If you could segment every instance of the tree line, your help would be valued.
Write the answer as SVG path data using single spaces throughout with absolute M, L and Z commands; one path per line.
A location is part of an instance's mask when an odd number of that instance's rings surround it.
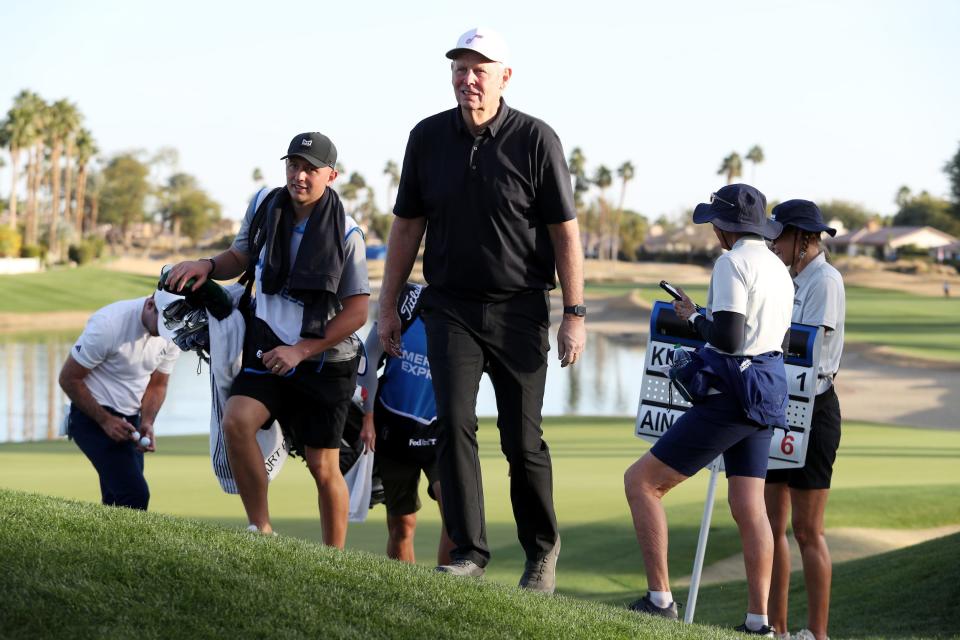
M 24 90 L 15 96 L 12 105 L 0 122 L 0 148 L 7 150 L 6 158 L 0 155 L 0 167 L 9 163 L 10 183 L 8 197 L 0 203 L 0 255 L 46 256 L 53 263 L 74 256 L 76 248 L 86 248 L 98 238 L 129 247 L 135 223 L 155 221 L 170 232 L 175 251 L 183 235 L 195 242 L 221 219 L 221 207 L 202 188 L 195 177 L 179 170 L 176 150 L 165 147 L 151 154 L 143 150 L 122 151 L 103 158 L 78 106 L 65 98 L 49 102 L 33 91 Z M 625 208 L 627 189 L 637 176 L 632 161 L 624 161 L 614 171 L 602 163 L 590 170 L 582 148 L 576 146 L 568 157 L 575 202 L 588 258 L 636 260 L 651 225 L 645 216 Z M 885 217 L 856 204 L 838 199 L 819 203 L 826 220 L 840 220 L 847 229 L 855 230 L 873 221 L 883 225 L 930 226 L 960 237 L 960 149 L 943 167 L 951 183 L 951 196 L 942 199 L 925 191 L 914 193 L 904 185 L 895 195 L 897 214 Z M 336 166 L 342 178 L 336 185 L 349 213 L 375 236 L 385 241 L 393 218 L 391 212 L 400 177 L 399 164 L 389 159 L 382 170 L 387 179 L 386 209 L 380 210 L 373 187 L 361 173 Z M 751 162 L 751 182 L 755 179 L 756 167 L 766 160 L 762 147 L 756 143 L 742 156 L 736 150 L 724 157 L 717 172 L 730 184 L 743 176 L 744 161 Z M 662 215 L 653 223 L 668 230 L 677 226 Z M 253 183 L 263 185 L 263 172 L 255 168 Z
M 10 182 L 8 199 L 0 201 L 0 212 L 7 223 L 0 226 L 0 255 L 41 256 L 54 263 L 87 255 L 100 238 L 129 246 L 132 224 L 157 219 L 172 232 L 176 246 L 181 233 L 195 240 L 220 218 L 220 206 L 206 194 L 192 175 L 177 171 L 177 152 L 166 147 L 151 155 L 141 150 L 120 152 L 108 157 L 102 157 L 92 132 L 84 126 L 84 117 L 78 106 L 65 98 L 49 102 L 35 92 L 23 90 L 14 97 L 12 105 L 0 121 L 0 148 L 6 149 L 8 161 L 0 156 L 0 166 L 10 163 Z M 102 225 L 110 225 L 107 233 Z

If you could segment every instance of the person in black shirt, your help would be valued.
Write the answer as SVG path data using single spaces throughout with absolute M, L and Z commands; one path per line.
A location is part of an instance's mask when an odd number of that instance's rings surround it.
M 411 270 L 425 232 L 424 275 L 429 285 L 422 303 L 440 427 L 439 466 L 445 522 L 455 546 L 452 562 L 437 569 L 455 575 L 480 576 L 489 560 L 477 445 L 475 405 L 480 377 L 486 366 L 496 394 L 501 445 L 510 466 L 511 496 L 520 541 L 528 560 L 519 586 L 535 591 L 553 592 L 560 541 L 552 497 L 552 469 L 548 446 L 542 439 L 541 412 L 547 365 L 550 290 L 555 287 L 555 272 L 559 274 L 565 308 L 557 339 L 562 367 L 577 362 L 585 342 L 581 246 L 568 167 L 557 134 L 544 122 L 508 107 L 501 96 L 512 75 L 504 42 L 493 30 L 474 29 L 462 35 L 447 57 L 452 59 L 452 82 L 458 106 L 423 120 L 412 130 L 404 159 L 379 306 L 379 336 L 387 353 L 401 355 L 397 297 Z

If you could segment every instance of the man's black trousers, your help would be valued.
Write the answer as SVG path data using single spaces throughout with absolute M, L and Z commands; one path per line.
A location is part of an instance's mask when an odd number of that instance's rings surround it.
M 422 311 L 426 329 L 430 364 L 437 405 L 439 427 L 438 458 L 445 524 L 455 545 L 454 558 L 471 560 L 484 567 L 491 556 L 486 538 L 483 493 L 477 441 L 476 402 L 481 375 L 486 370 L 495 390 L 501 446 L 509 464 L 511 500 L 520 543 L 530 561 L 539 558 L 551 549 L 559 536 L 552 497 L 552 468 L 548 445 L 542 440 L 541 413 L 547 368 L 549 313 L 549 299 L 547 291 L 529 291 L 499 302 L 468 301 L 429 287 L 425 290 Z

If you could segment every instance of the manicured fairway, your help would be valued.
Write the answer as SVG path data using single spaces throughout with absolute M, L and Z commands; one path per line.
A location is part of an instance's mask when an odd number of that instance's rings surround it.
M 906 355 L 956 363 L 960 361 L 960 300 L 911 295 L 903 292 L 859 287 L 847 287 L 847 342 L 859 342 L 882 346 Z M 59 269 L 41 273 L 0 277 L 0 313 L 36 313 L 62 311 L 91 311 L 116 300 L 146 295 L 155 284 L 152 277 L 116 272 L 92 266 L 73 269 Z M 655 282 L 647 283 L 587 283 L 587 293 L 597 295 L 620 295 L 638 289 L 647 301 L 666 299 L 666 295 Z M 706 303 L 706 286 L 677 283 L 697 302 Z M 663 275 L 669 280 L 669 271 Z
M 156 278 L 107 270 L 96 267 L 84 267 L 72 269 L 62 268 L 40 273 L 0 276 L 0 313 L 30 313 L 64 311 L 92 311 L 117 300 L 148 295 L 156 283 Z
M 620 605 L 646 587 L 640 571 L 641 563 L 622 489 L 622 473 L 648 446 L 634 437 L 629 419 L 547 419 L 545 429 L 555 462 L 555 495 L 563 539 L 559 579 L 560 592 Z M 960 523 L 960 432 L 909 429 L 846 423 L 827 520 L 827 527 L 923 528 Z M 239 499 L 221 493 L 210 470 L 206 437 L 160 438 L 160 451 L 147 459 L 147 473 L 152 492 L 151 510 L 238 527 L 245 524 Z M 0 487 L 91 501 L 99 500 L 95 471 L 71 442 L 0 445 Z M 505 583 L 515 583 L 523 568 L 509 504 L 507 469 L 496 440 L 496 429 L 491 420 L 481 420 L 480 435 L 489 535 L 494 555 L 487 576 Z M 320 531 L 314 486 L 301 462 L 292 459 L 271 488 L 271 509 L 275 527 L 281 534 L 319 541 Z M 671 529 L 671 573 L 676 579 L 690 573 L 705 491 L 706 476 L 703 472 L 671 493 L 666 500 Z M 708 564 L 739 552 L 739 542 L 725 502 L 725 483 L 721 480 L 707 557 Z M 382 553 L 385 537 L 383 506 L 377 506 L 366 523 L 350 525 L 347 547 Z M 417 543 L 418 561 L 433 564 L 439 519 L 435 505 L 425 495 Z

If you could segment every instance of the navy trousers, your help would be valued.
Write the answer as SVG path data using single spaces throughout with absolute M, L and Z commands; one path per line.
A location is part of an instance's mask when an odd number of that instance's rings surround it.
M 148 485 L 143 474 L 144 464 L 143 454 L 132 440 L 121 442 L 117 442 L 108 437 L 99 424 L 71 404 L 68 428 L 68 435 L 88 458 L 95 468 L 99 476 L 103 504 L 146 510 L 150 497 Z M 109 412 L 125 419 L 135 427 L 139 428 L 140 416 L 125 416 L 107 407 L 103 407 Z

